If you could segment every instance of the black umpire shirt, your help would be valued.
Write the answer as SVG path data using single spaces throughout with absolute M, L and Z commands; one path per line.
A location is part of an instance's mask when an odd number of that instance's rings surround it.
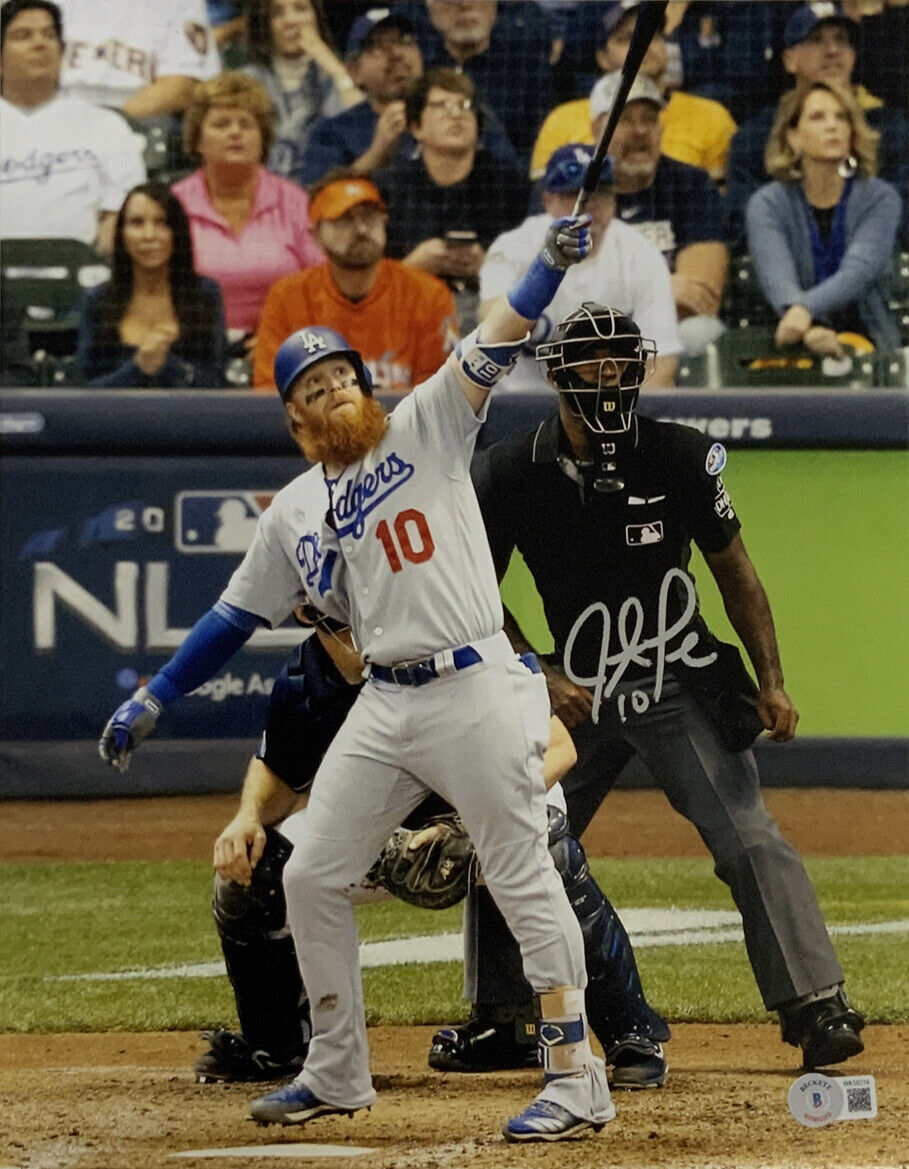
M 655 674 L 661 657 L 668 675 L 675 659 L 693 666 L 710 657 L 718 644 L 700 615 L 693 577 L 688 570 L 692 539 L 703 553 L 722 552 L 741 528 L 720 474 L 727 458 L 724 448 L 691 427 L 636 417 L 637 447 L 617 463 L 625 488 L 608 494 L 594 489 L 595 467 L 577 464 L 557 414 L 530 433 L 477 453 L 471 470 L 499 577 L 505 572 L 514 547 L 520 551 L 536 582 L 561 665 L 569 657 L 572 673 L 592 688 L 600 678 L 604 703 L 619 684 Z

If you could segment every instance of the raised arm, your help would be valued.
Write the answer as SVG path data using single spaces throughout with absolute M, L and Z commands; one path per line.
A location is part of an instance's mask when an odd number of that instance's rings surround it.
M 536 321 L 548 306 L 561 283 L 568 268 L 586 257 L 590 251 L 589 215 L 558 218 L 550 226 L 540 252 L 526 272 L 508 294 L 493 302 L 481 325 L 461 341 L 449 360 L 472 408 L 478 414 L 496 382 L 511 370 Z

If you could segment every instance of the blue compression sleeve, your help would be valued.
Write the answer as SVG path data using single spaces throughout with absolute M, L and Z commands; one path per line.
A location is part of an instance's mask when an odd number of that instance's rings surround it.
M 172 659 L 147 684 L 149 692 L 165 704 L 191 691 L 213 676 L 246 642 L 260 623 L 260 618 L 247 611 L 220 601 L 198 621 Z
M 507 295 L 507 299 L 514 311 L 527 320 L 536 321 L 548 306 L 565 276 L 565 271 L 548 267 L 539 255 L 533 261 L 527 271 Z

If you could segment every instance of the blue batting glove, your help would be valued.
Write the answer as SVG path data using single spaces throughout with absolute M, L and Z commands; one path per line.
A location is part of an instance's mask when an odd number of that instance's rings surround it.
M 567 216 L 556 219 L 549 227 L 540 254 L 542 261 L 548 268 L 558 271 L 563 271 L 588 256 L 593 245 L 589 228 L 592 219 L 588 213 L 578 216 Z
M 98 745 L 101 758 L 107 763 L 121 772 L 125 772 L 129 765 L 131 752 L 153 731 L 163 707 L 162 703 L 143 686 L 128 700 L 119 707 L 106 725 Z

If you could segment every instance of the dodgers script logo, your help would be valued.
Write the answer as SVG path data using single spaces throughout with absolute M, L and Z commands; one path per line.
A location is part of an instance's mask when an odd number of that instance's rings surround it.
M 392 452 L 371 472 L 364 474 L 361 481 L 350 480 L 340 494 L 332 497 L 332 508 L 338 537 L 351 535 L 360 539 L 365 529 L 365 517 L 392 493 L 413 477 L 415 470 L 413 465 Z

